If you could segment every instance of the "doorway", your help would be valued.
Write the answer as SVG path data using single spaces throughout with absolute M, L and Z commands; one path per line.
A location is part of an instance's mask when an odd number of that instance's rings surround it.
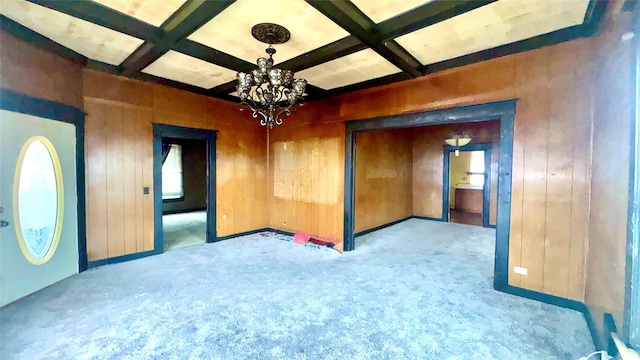
M 155 219 L 154 223 L 155 237 L 155 248 L 169 251 L 197 244 L 214 242 L 216 238 L 216 131 L 165 125 L 153 124 L 154 140 L 154 197 Z
M 206 243 L 207 178 L 207 171 L 206 140 L 188 139 L 163 138 L 162 190 L 163 212 L 163 227 L 164 251 L 168 251 L 199 244 Z
M 460 147 L 444 145 L 443 198 L 443 221 L 486 227 L 490 227 L 490 198 L 491 180 L 490 176 L 491 156 L 491 143 L 485 144 L 470 144 Z
M 52 101 L 44 100 L 2 89 L 0 95 L 0 182 L 0 238 L 3 247 L 0 253 L 0 274 L 19 274 L 19 276 L 7 276 L 0 280 L 0 306 L 3 306 L 87 269 L 87 257 L 84 216 L 85 212 L 84 183 L 84 113 L 79 109 Z
M 459 107 L 455 108 L 429 111 L 420 113 L 399 115 L 347 122 L 345 128 L 345 168 L 344 201 L 344 229 L 343 238 L 345 251 L 352 251 L 355 247 L 354 225 L 355 203 L 355 171 L 356 133 L 381 129 L 412 128 L 430 125 L 462 123 L 498 120 L 500 124 L 500 135 L 498 165 L 497 223 L 496 230 L 494 273 L 494 288 L 503 291 L 511 290 L 508 280 L 508 260 L 511 204 L 511 179 L 513 148 L 513 137 L 516 99 L 497 102 Z

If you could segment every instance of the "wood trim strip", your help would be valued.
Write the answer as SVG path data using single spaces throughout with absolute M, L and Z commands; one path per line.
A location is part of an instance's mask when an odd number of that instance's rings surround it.
M 358 237 L 361 236 L 383 229 L 414 218 L 413 216 L 410 216 L 403 218 L 381 225 L 365 230 L 358 232 L 354 234 L 354 237 Z

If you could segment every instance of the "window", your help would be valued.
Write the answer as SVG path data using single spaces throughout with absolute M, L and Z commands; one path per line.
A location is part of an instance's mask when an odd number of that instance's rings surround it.
M 182 153 L 182 149 L 181 145 L 171 144 L 167 157 L 162 166 L 162 196 L 163 200 L 175 199 L 179 199 L 184 196 L 183 181 Z
M 484 186 L 484 174 L 485 170 L 484 157 L 484 151 L 471 151 L 470 156 L 469 182 L 473 185 Z
M 29 262 L 38 265 L 47 262 L 53 255 L 57 247 L 61 232 L 63 208 L 63 186 L 60 162 L 53 144 L 46 138 L 39 136 L 34 136 L 27 141 L 23 147 L 17 165 L 17 178 L 14 205 L 17 209 L 16 220 L 16 233 L 21 250 Z

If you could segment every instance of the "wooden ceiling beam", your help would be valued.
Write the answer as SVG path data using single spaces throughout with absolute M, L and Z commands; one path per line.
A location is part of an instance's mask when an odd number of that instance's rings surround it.
M 184 39 L 232 4 L 235 0 L 214 1 L 198 0 L 188 0 L 169 18 L 160 26 L 160 31 L 163 35 L 158 41 L 146 42 L 137 49 L 121 64 L 123 71 L 123 75 L 128 76 L 142 70 L 173 48 L 177 42 Z
M 184 54 L 215 64 L 235 71 L 242 71 L 247 72 L 254 69 L 258 66 L 231 55 L 209 47 L 205 45 L 185 38 L 185 39 L 178 41 L 173 47 L 173 49 Z
M 288 60 L 276 65 L 278 68 L 295 71 L 300 71 L 327 62 L 331 61 L 367 48 L 369 47 L 352 34 L 348 36 L 316 49 Z
M 384 40 L 390 40 L 423 28 L 468 12 L 498 0 L 466 0 L 462 1 L 440 0 L 435 0 L 414 9 L 379 23 L 373 27 L 373 31 L 379 34 L 379 39 Z
M 17 38 L 71 61 L 78 64 L 85 65 L 88 60 L 86 57 L 32 30 L 0 14 L 0 29 L 12 35 Z
M 157 28 L 140 20 L 107 7 L 95 2 L 83 0 L 66 0 L 62 1 L 52 0 L 26 0 L 32 3 L 90 22 L 133 37 L 147 41 L 159 41 Z
M 377 53 L 403 71 L 409 74 L 413 77 L 421 76 L 420 68 L 422 64 L 403 48 L 393 40 L 383 41 L 375 32 L 371 31 L 376 24 L 352 3 L 344 0 L 335 0 L 317 1 L 305 0 L 311 5 L 344 29 L 357 38 Z

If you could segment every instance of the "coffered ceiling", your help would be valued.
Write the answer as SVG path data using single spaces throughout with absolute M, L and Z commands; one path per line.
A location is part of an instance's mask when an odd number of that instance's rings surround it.
M 1 0 L 0 5 L 0 27 L 12 34 L 91 68 L 163 84 L 223 99 L 234 100 L 235 73 L 255 69 L 255 59 L 264 55 L 265 45 L 251 37 L 251 28 L 255 23 L 272 22 L 288 27 L 292 37 L 287 43 L 274 46 L 278 52 L 273 56 L 278 67 L 293 70 L 310 84 L 307 90 L 310 99 L 407 79 L 450 68 L 594 34 L 608 1 L 592 0 L 313 0 L 214 0 Z

